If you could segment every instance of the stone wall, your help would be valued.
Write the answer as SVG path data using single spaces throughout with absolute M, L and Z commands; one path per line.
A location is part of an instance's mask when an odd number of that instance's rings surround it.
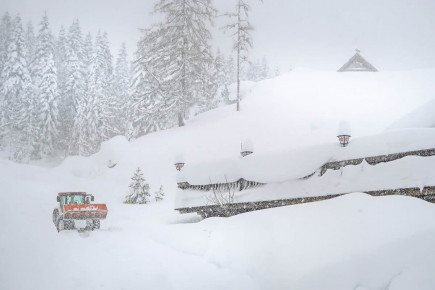
M 219 191 L 226 191 L 231 190 L 240 191 L 252 188 L 254 188 L 259 187 L 266 184 L 254 181 L 249 181 L 242 178 L 234 182 L 220 183 L 213 184 L 197 185 L 192 185 L 187 182 L 179 182 L 178 184 L 178 188 L 185 190 L 210 191 L 214 190 Z
M 285 199 L 279 200 L 237 203 L 222 205 L 214 205 L 195 207 L 183 208 L 175 209 L 182 213 L 192 213 L 194 212 L 200 215 L 204 218 L 211 217 L 227 217 L 247 212 L 264 209 L 284 206 L 305 203 L 319 201 L 334 198 L 348 193 L 343 193 L 341 194 L 334 194 L 312 197 Z M 416 197 L 431 202 L 435 203 L 435 186 L 427 186 L 422 189 L 416 187 L 412 188 L 389 189 L 385 190 L 368 191 L 364 192 L 373 196 L 402 195 Z
M 241 213 L 275 207 L 318 201 L 333 198 L 347 193 L 326 195 L 314 197 L 287 199 L 279 200 L 229 204 L 221 206 L 219 205 L 212 205 L 196 207 L 183 208 L 175 209 L 182 213 L 187 213 L 196 212 L 204 218 L 216 216 L 226 217 Z M 400 159 L 407 156 L 419 156 L 423 157 L 435 155 L 435 148 L 412 151 L 383 155 L 361 158 L 330 162 L 325 164 L 318 170 L 300 179 L 307 179 L 311 177 L 320 170 L 320 177 L 328 170 L 338 170 L 349 165 L 360 165 L 364 160 L 371 165 L 376 165 L 380 163 L 388 162 Z M 241 179 L 235 182 L 218 184 L 198 185 L 190 185 L 188 182 L 178 183 L 178 187 L 184 190 L 188 189 L 192 190 L 205 191 L 215 190 L 222 191 L 234 190 L 241 191 L 245 189 L 259 187 L 265 185 L 262 183 Z M 428 186 L 420 190 L 420 188 L 410 188 L 392 189 L 373 191 L 366 191 L 365 193 L 375 196 L 394 195 L 403 195 L 412 196 L 423 199 L 430 202 L 435 202 L 435 186 Z
M 431 148 L 433 149 L 428 149 L 412 151 L 383 155 L 362 158 L 346 160 L 341 161 L 329 162 L 323 165 L 320 169 L 320 176 L 326 173 L 327 169 L 338 170 L 344 167 L 350 165 L 357 165 L 361 164 L 364 159 L 368 164 L 372 165 L 376 165 L 380 163 L 388 162 L 400 159 L 407 156 L 423 156 L 421 157 L 434 156 L 435 154 L 435 148 Z M 307 177 L 314 175 L 312 174 L 303 178 L 309 178 Z

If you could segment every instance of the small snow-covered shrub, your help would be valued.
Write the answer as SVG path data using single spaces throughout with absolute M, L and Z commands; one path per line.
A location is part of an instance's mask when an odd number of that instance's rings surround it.
M 129 186 L 129 191 L 125 198 L 125 199 L 124 203 L 129 204 L 144 204 L 149 203 L 150 192 L 149 194 L 150 186 L 145 182 L 147 181 L 143 178 L 143 174 L 140 168 L 138 168 L 135 172 L 132 178 L 131 177 L 132 181 Z
M 165 194 L 163 188 L 163 186 L 161 185 L 158 191 L 155 192 L 155 198 L 156 202 L 158 202 L 164 199 Z

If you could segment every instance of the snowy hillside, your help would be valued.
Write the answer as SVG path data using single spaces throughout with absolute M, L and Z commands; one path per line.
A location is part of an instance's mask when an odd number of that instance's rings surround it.
M 394 123 L 389 127 L 390 130 L 398 128 L 425 128 L 423 127 L 431 128 L 435 128 L 435 114 L 433 113 L 435 110 L 435 98 L 420 107 L 405 116 Z
M 16 164 L 0 158 L 0 182 L 3 190 L 0 196 L 0 219 L 3 229 L 0 239 L 0 289 L 289 289 L 434 289 L 435 283 L 432 273 L 435 268 L 435 254 L 430 249 L 435 240 L 435 205 L 409 197 L 390 197 L 374 198 L 358 193 L 327 201 L 254 212 L 229 218 L 214 218 L 201 221 L 197 215 L 179 215 L 174 209 L 177 173 L 173 165 L 177 154 L 183 154 L 186 163 L 185 174 L 192 168 L 202 164 L 205 172 L 222 160 L 240 160 L 240 142 L 250 138 L 254 147 L 254 154 L 246 158 L 249 170 L 259 178 L 274 178 L 276 182 L 299 177 L 317 170 L 325 161 L 435 147 L 435 131 L 424 123 L 409 130 L 397 125 L 394 130 L 384 131 L 389 126 L 435 97 L 434 70 L 353 74 L 297 70 L 279 77 L 250 85 L 242 99 L 242 112 L 235 112 L 234 106 L 222 107 L 191 119 L 186 126 L 150 134 L 131 142 L 119 136 L 104 143 L 99 153 L 89 157 L 70 157 L 57 167 L 42 167 Z M 331 183 L 305 183 L 303 189 L 315 190 L 324 187 L 357 191 L 360 184 L 376 187 L 385 182 L 399 186 L 412 182 L 428 183 L 434 179 L 433 157 L 421 158 L 414 157 L 390 163 L 391 173 L 385 173 L 383 165 L 355 167 L 342 177 L 339 171 L 329 172 Z M 73 232 L 57 232 L 51 220 L 51 213 L 56 204 L 56 194 L 61 191 L 84 191 L 94 194 L 96 202 L 106 203 L 109 210 L 108 217 L 101 229 L 86 236 Z M 140 166 L 154 194 L 162 184 L 167 195 L 164 201 L 147 205 L 127 205 L 122 203 L 132 174 Z M 348 121 L 353 132 L 348 148 L 339 147 L 336 135 L 340 120 Z M 272 162 L 283 152 L 287 156 L 278 162 Z M 118 164 L 113 168 L 107 168 L 109 160 Z M 359 172 L 364 171 L 367 175 L 362 178 Z

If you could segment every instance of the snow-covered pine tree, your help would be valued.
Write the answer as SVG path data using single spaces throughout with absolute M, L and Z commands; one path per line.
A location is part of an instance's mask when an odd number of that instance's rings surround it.
M 98 151 L 101 141 L 101 103 L 104 97 L 101 81 L 100 70 L 97 59 L 96 52 L 92 55 L 92 59 L 89 65 L 89 71 L 87 77 L 87 85 L 85 94 L 81 104 L 79 107 L 81 111 L 78 112 L 76 120 L 79 139 L 80 149 L 79 154 L 83 156 L 88 156 Z M 82 114 L 83 118 L 79 118 Z
M 1 137 L 8 140 L 11 151 L 11 159 L 18 161 L 26 161 L 31 152 L 31 148 L 28 146 L 31 142 L 30 129 L 31 112 L 33 101 L 33 90 L 31 86 L 31 80 L 28 68 L 25 45 L 25 39 L 21 19 L 18 15 L 14 20 L 12 26 L 12 31 L 6 56 L 6 60 L 1 74 L 3 82 L 1 88 L 1 94 L 3 98 L 1 100 L 1 122 L 0 126 L 1 132 Z M 7 141 L 3 140 L 3 144 Z
M 236 71 L 236 67 L 234 58 L 230 55 L 225 61 L 224 69 L 226 77 L 226 83 L 229 87 L 229 85 L 236 82 L 237 80 Z
M 96 105 L 98 109 L 98 128 L 101 141 L 107 140 L 120 133 L 117 129 L 115 123 L 117 110 L 116 107 L 117 103 L 113 91 L 113 68 L 112 55 L 111 55 L 107 33 L 102 34 L 99 32 L 96 38 L 95 47 L 95 53 L 93 67 L 94 68 L 93 72 L 94 74 L 92 79 L 94 88 L 95 96 L 99 95 L 99 99 Z
M 26 124 L 25 134 L 29 136 L 27 148 L 31 151 L 30 159 L 40 159 L 41 157 L 40 153 L 39 134 L 39 130 L 40 130 L 38 121 L 39 117 L 39 105 L 37 99 L 38 93 L 38 89 L 36 83 L 36 74 L 35 72 L 37 63 L 36 59 L 36 55 L 37 38 L 35 35 L 33 26 L 32 22 L 28 22 L 25 34 L 26 53 L 28 68 L 30 74 L 31 82 L 26 86 L 27 104 Z
M 114 95 L 116 104 L 113 111 L 114 116 L 113 120 L 116 127 L 116 131 L 125 134 L 127 130 L 128 107 L 130 100 L 131 73 L 131 72 L 127 58 L 127 53 L 126 49 L 125 44 L 122 44 L 121 50 L 119 52 L 116 62 L 115 70 L 114 87 Z
M 8 126 L 6 118 L 6 101 L 2 86 L 6 81 L 3 77 L 3 70 L 5 63 L 7 59 L 7 54 L 11 38 L 12 30 L 13 29 L 12 25 L 12 21 L 10 16 L 7 11 L 2 17 L 0 24 L 0 86 L 1 90 L 0 91 L 0 148 L 5 147 L 5 141 L 3 139 L 8 131 Z
M 126 194 L 124 203 L 131 204 L 145 204 L 149 202 L 150 193 L 149 192 L 150 188 L 146 181 L 143 177 L 143 174 L 140 168 L 138 168 L 131 179 L 132 181 L 129 186 L 129 190 L 127 196 Z
M 163 186 L 161 185 L 158 191 L 155 192 L 155 201 L 158 202 L 164 199 L 165 193 L 164 194 Z
M 278 65 L 275 69 L 275 73 L 274 71 L 275 74 L 275 78 L 276 77 L 281 75 L 279 66 Z
M 33 79 L 33 71 L 35 54 L 36 46 L 36 36 L 35 36 L 32 22 L 28 22 L 25 34 L 25 39 L 26 53 L 27 61 L 29 69 L 29 73 Z
M 269 78 L 270 74 L 270 71 L 268 63 L 266 58 L 265 55 L 262 59 L 261 66 L 260 80 L 263 80 Z
M 87 137 L 92 131 L 95 135 L 92 137 L 94 138 L 98 137 L 98 132 L 96 124 L 97 120 L 90 122 L 89 117 L 95 117 L 91 109 L 88 108 L 92 96 L 93 82 L 93 68 L 94 50 L 92 42 L 92 36 L 88 34 L 85 39 L 83 49 L 83 64 L 85 77 L 84 80 L 84 93 L 78 100 L 73 127 L 71 131 L 71 135 L 68 153 L 71 154 L 77 154 L 81 156 L 87 156 L 93 153 L 96 146 L 90 143 L 99 142 Z M 91 124 L 95 124 L 94 128 Z
M 246 72 L 246 76 L 244 76 L 245 80 L 256 81 L 260 81 L 268 78 L 270 74 L 269 66 L 265 57 L 261 60 L 261 61 L 257 59 L 257 60 L 250 62 L 250 64 Z
M 236 68 L 237 76 L 237 105 L 236 107 L 237 111 L 240 111 L 240 84 L 242 67 L 243 63 L 247 61 L 249 48 L 252 48 L 252 40 L 250 32 L 253 30 L 248 18 L 249 18 L 250 5 L 244 0 L 237 0 L 236 11 L 233 13 L 229 13 L 225 14 L 233 21 L 222 28 L 227 31 L 231 31 L 232 35 L 234 38 L 234 43 L 233 48 L 237 54 L 237 70 Z
M 55 62 L 57 73 L 58 94 L 59 94 L 58 102 L 59 112 L 59 146 L 64 152 L 68 152 L 69 143 L 71 139 L 72 126 L 71 125 L 71 107 L 68 107 L 68 104 L 72 104 L 66 99 L 67 91 L 66 93 L 67 84 L 66 86 L 67 78 L 67 66 L 66 68 L 67 60 L 67 35 L 64 27 L 61 26 L 59 33 L 55 41 Z
M 227 84 L 227 78 L 225 68 L 225 58 L 222 54 L 220 50 L 221 49 L 218 49 L 214 62 L 215 63 L 214 66 L 216 71 L 215 80 L 215 81 L 219 87 L 222 87 Z
M 45 14 L 42 19 L 37 38 L 37 46 L 35 54 L 35 58 L 36 64 L 35 68 L 36 84 L 38 88 L 39 113 L 40 119 L 38 120 L 40 129 L 39 140 L 41 147 L 41 152 L 43 156 L 53 156 L 57 148 L 57 144 L 59 120 L 58 106 L 57 75 L 56 69 L 54 61 L 55 57 L 54 48 L 54 41 L 50 29 L 47 15 Z
M 64 91 L 61 97 L 61 105 L 60 110 L 62 113 L 62 126 L 66 128 L 74 128 L 74 121 L 77 116 L 77 110 L 84 97 L 85 83 L 85 71 L 84 73 L 85 66 L 83 62 L 83 38 L 80 26 L 78 20 L 75 20 L 69 28 L 66 38 L 66 58 L 64 76 L 65 77 L 64 84 Z M 78 154 L 77 144 L 78 140 L 70 137 L 68 141 L 68 152 L 72 155 Z M 71 133 L 65 135 L 72 135 L 72 131 Z
M 133 64 L 133 73 L 132 92 L 129 107 L 129 112 L 128 129 L 126 135 L 127 139 L 130 140 L 149 133 L 174 126 L 175 122 L 171 111 L 176 110 L 171 108 L 177 104 L 171 101 L 168 91 L 169 83 L 160 81 L 159 75 L 164 69 L 164 62 L 158 58 L 156 54 L 150 53 L 153 48 L 155 39 L 157 39 L 160 27 L 155 26 L 145 32 L 145 34 L 139 42 L 135 60 Z
M 145 90 L 159 99 L 151 102 L 161 107 L 153 111 L 166 115 L 171 115 L 177 118 L 179 126 L 183 126 L 191 108 L 194 104 L 194 93 L 199 83 L 207 85 L 213 81 L 208 71 L 209 65 L 213 60 L 209 43 L 211 36 L 208 26 L 213 23 L 216 12 L 212 5 L 211 0 L 159 0 L 154 8 L 154 13 L 160 13 L 164 15 L 165 19 L 162 23 L 146 30 L 144 35 L 138 46 L 138 62 L 145 71 L 147 79 L 153 79 L 154 86 Z M 216 92 L 206 92 L 211 95 Z M 141 83 L 139 86 L 145 87 Z
M 251 62 L 250 63 L 246 73 L 246 79 L 244 80 L 254 81 L 256 82 L 262 80 L 262 68 L 261 64 L 259 60 L 255 60 Z
M 7 58 L 7 53 L 11 37 L 13 27 L 11 18 L 8 12 L 6 12 L 3 16 L 0 23 L 0 72 L 2 71 Z
M 224 86 L 225 78 L 223 67 L 223 57 L 219 49 L 218 50 L 216 56 L 213 61 L 207 65 L 210 76 L 213 81 L 204 83 L 200 81 L 196 82 L 197 87 L 195 91 L 195 103 L 197 108 L 196 115 L 202 113 L 218 107 L 221 100 L 220 98 L 221 96 L 218 91 L 218 89 Z

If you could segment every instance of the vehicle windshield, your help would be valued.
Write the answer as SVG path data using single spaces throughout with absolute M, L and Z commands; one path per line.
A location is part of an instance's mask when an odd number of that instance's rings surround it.
M 84 204 L 84 195 L 67 195 L 62 197 L 63 204 Z

